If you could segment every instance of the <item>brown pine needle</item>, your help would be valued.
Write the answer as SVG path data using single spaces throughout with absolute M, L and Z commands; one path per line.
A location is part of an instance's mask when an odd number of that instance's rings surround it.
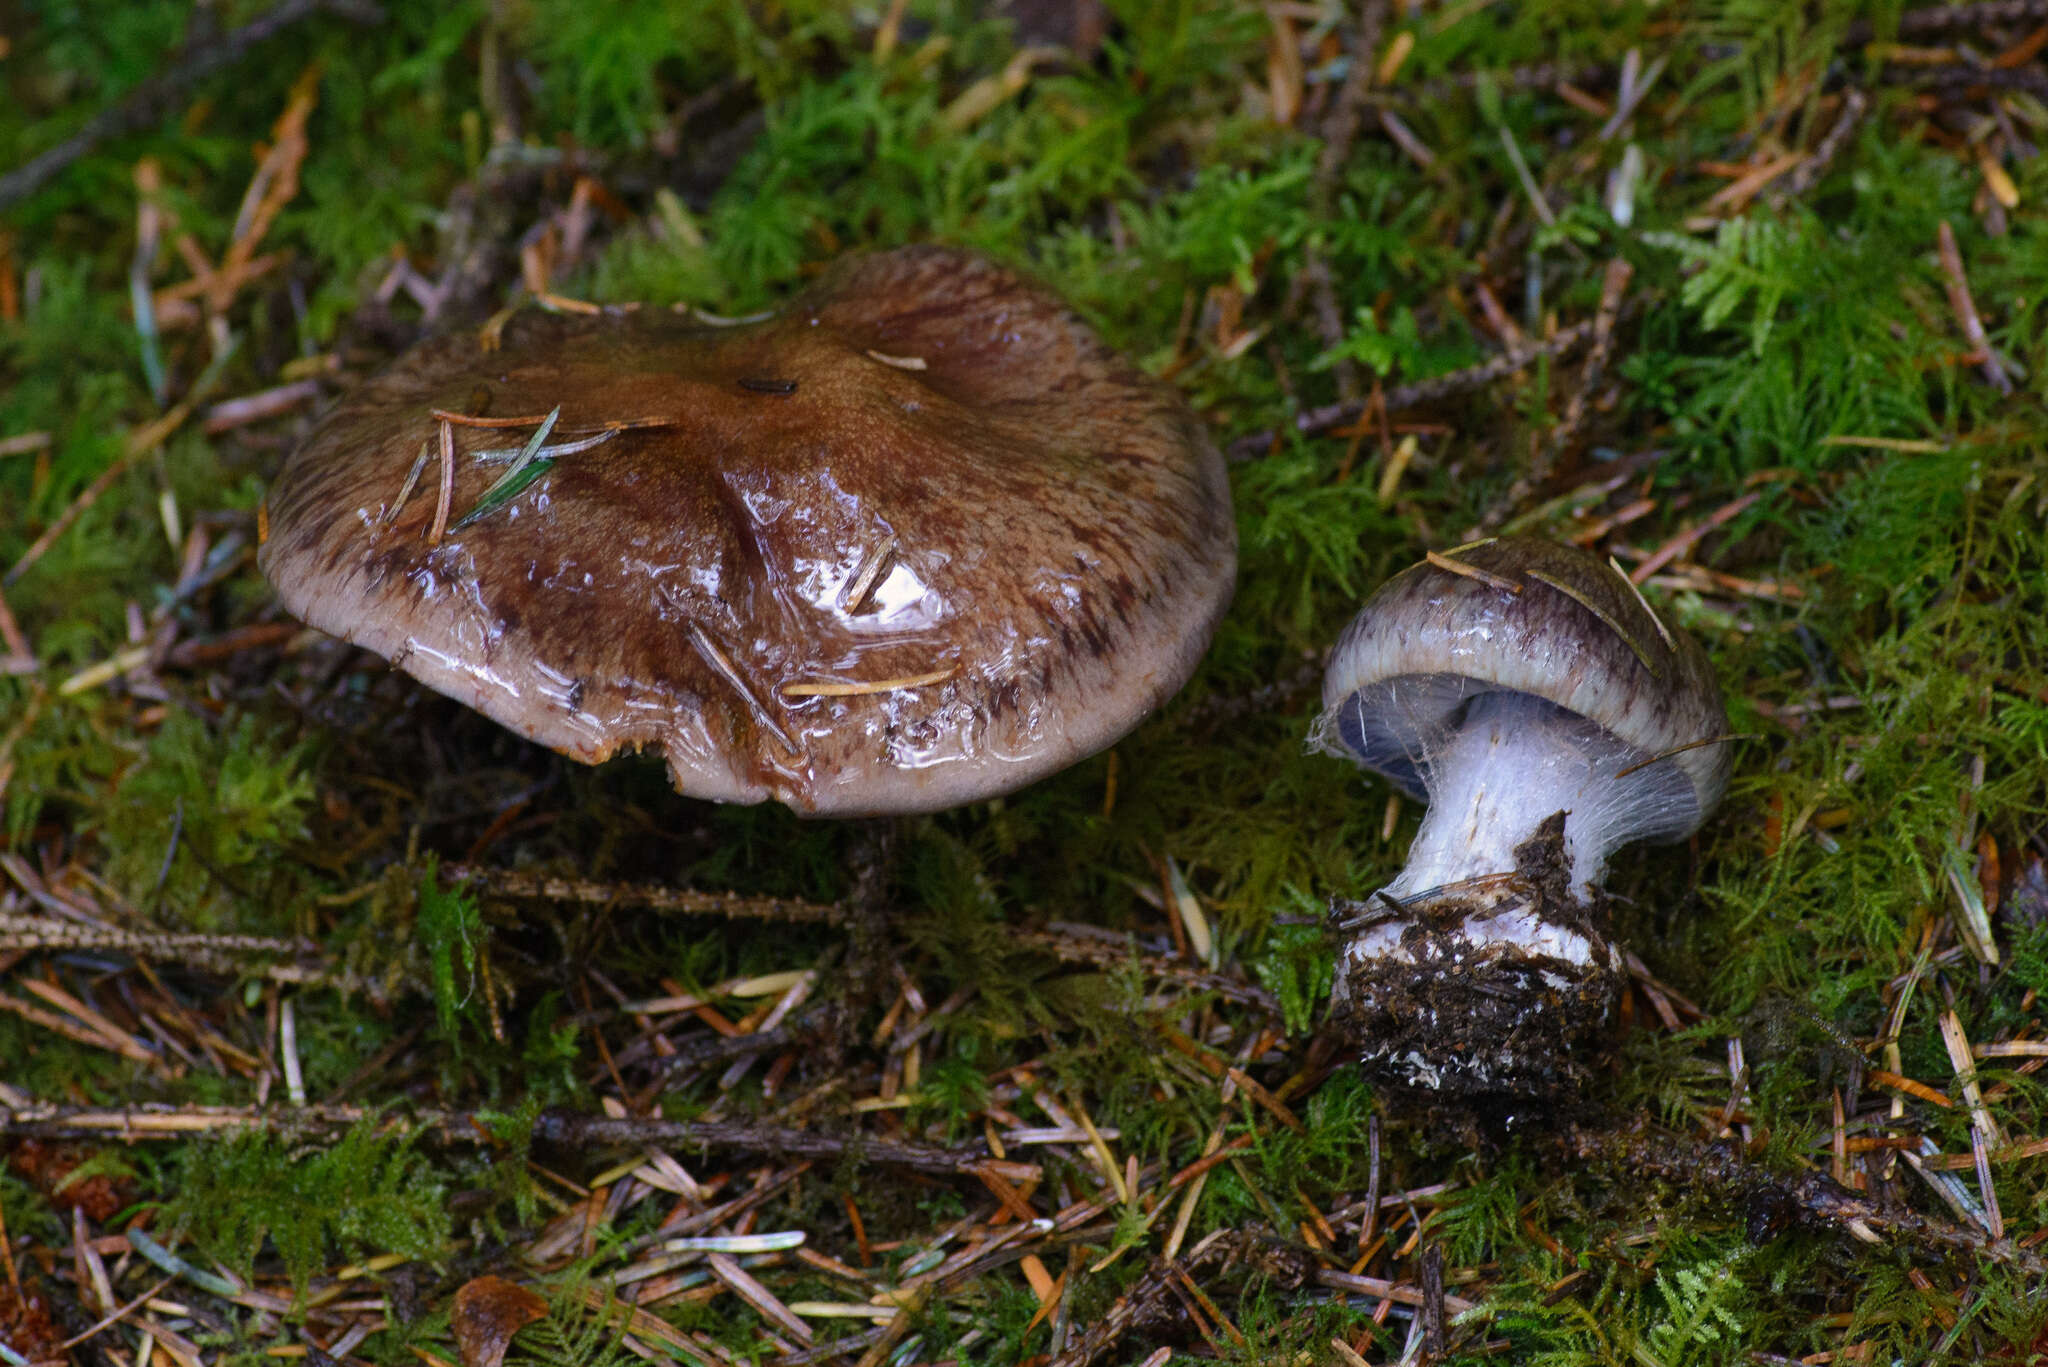
M 496 418 L 464 414 L 439 408 L 430 410 L 430 416 L 441 423 L 459 426 L 481 428 L 505 428 L 538 426 L 547 420 L 548 415 L 544 413 L 530 416 L 502 417 Z
M 1761 491 L 1754 491 L 1729 502 L 1693 527 L 1678 533 L 1639 564 L 1630 577 L 1639 586 L 1672 561 L 1689 552 L 1705 535 L 1730 521 L 1756 503 L 1761 496 Z
M 724 682 L 740 695 L 756 723 L 779 743 L 787 754 L 796 755 L 800 753 L 795 743 L 756 695 L 746 679 L 700 625 L 693 622 L 688 627 L 689 639 L 701 657 Z
M 1661 678 L 1661 673 L 1643 645 L 1618 622 L 1592 599 L 1567 582 L 1540 570 L 1531 569 L 1526 572 L 1532 577 L 1572 599 L 1594 615 L 1628 645 L 1648 673 L 1654 678 Z
M 1880 1069 L 1869 1069 L 1864 1076 L 1875 1085 L 1902 1092 L 1945 1109 L 1954 1109 L 1955 1103 L 1950 1097 L 1928 1085 L 1892 1072 Z
M 380 524 L 388 524 L 399 516 L 415 489 L 427 464 L 434 454 L 434 444 L 430 441 L 424 441 L 421 445 L 415 460 L 408 473 L 396 498 L 379 520 Z
M 194 394 L 156 419 L 131 432 L 122 454 L 88 485 L 0 579 L 0 587 L 10 586 L 19 580 L 117 480 L 155 450 L 186 421 L 201 393 L 196 385 Z
M 1477 567 L 1455 560 L 1435 551 L 1427 551 L 1425 557 L 1428 563 L 1442 570 L 1483 583 L 1515 596 L 1521 593 L 1523 585 L 1505 577 Z
M 1618 577 L 1630 590 L 1658 630 L 1660 636 L 1668 649 L 1676 649 L 1674 638 L 1657 613 L 1642 593 L 1640 587 L 1632 580 L 1614 557 L 1610 556 L 1607 563 Z
M 453 422 L 443 416 L 439 430 L 440 476 L 435 514 L 427 536 L 428 546 L 437 546 L 441 541 L 447 527 L 451 504 L 455 458 Z
M 1682 753 L 1712 745 L 1759 738 L 1756 733 L 1731 733 L 1701 739 L 1668 749 L 1617 772 L 1613 777 L 1618 780 L 1656 763 Z
M 948 681 L 958 672 L 955 665 L 943 669 L 922 674 L 869 682 L 802 682 L 782 685 L 780 692 L 791 697 L 838 697 L 871 695 L 928 686 Z
M 6 599 L 4 593 L 0 593 L 0 645 L 4 645 L 9 655 L 33 661 L 33 651 Z
M 547 291 L 540 291 L 535 294 L 536 302 L 549 311 L 582 315 L 597 315 L 604 311 L 602 306 L 592 302 L 560 295 Z

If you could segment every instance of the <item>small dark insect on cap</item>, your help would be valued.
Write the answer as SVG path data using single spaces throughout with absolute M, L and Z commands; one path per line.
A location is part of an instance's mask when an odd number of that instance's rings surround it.
M 961 250 L 922 247 L 846 259 L 768 319 L 724 327 L 657 311 L 515 318 L 491 352 L 469 333 L 428 342 L 345 398 L 286 463 L 271 492 L 262 565 L 286 606 L 314 626 L 362 645 L 523 735 L 591 763 L 624 749 L 659 747 L 681 792 L 724 801 L 780 800 L 803 812 L 850 815 L 938 809 L 1010 791 L 1111 744 L 1182 685 L 1203 651 L 1232 591 L 1236 539 L 1222 463 L 1202 424 L 1176 393 L 1110 350 L 1057 297 L 1010 269 Z M 435 418 L 436 410 L 530 421 L 493 428 Z M 441 445 L 452 438 L 452 486 L 441 506 Z

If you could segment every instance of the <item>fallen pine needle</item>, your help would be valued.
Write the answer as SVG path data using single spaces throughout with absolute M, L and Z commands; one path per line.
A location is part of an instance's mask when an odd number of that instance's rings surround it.
M 1893 438 L 1878 436 L 1838 434 L 1825 437 L 1820 445 L 1863 447 L 1906 453 L 1925 454 L 1942 453 L 1950 448 L 1947 442 L 1925 439 Z
M 439 544 L 446 530 L 452 496 L 452 487 L 454 467 L 454 443 L 453 422 L 443 416 L 440 423 L 440 480 L 435 514 L 428 535 L 428 545 L 433 546 Z
M 1944 1108 L 1952 1109 L 1956 1103 L 1947 1095 L 1925 1084 L 1886 1070 L 1870 1069 L 1865 1076 L 1876 1085 L 1899 1091 Z
M 1436 551 L 1428 551 L 1425 557 L 1428 563 L 1442 570 L 1477 581 L 1516 596 L 1521 593 L 1523 586 L 1515 581 L 1480 568 L 1450 558 Z
M 923 674 L 869 682 L 802 682 L 783 685 L 780 690 L 787 697 L 839 697 L 869 695 L 934 685 L 951 679 L 957 672 L 957 667 L 950 667 Z

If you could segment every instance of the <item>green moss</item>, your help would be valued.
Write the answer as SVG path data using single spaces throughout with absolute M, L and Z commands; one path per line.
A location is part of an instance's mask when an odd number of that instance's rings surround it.
M 329 1147 L 308 1153 L 270 1135 L 246 1132 L 229 1139 L 195 1145 L 184 1154 L 175 1195 L 163 1212 L 164 1227 L 185 1230 L 196 1250 L 247 1277 L 266 1239 L 273 1245 L 301 1295 L 309 1278 L 337 1255 L 348 1260 L 390 1252 L 432 1261 L 444 1255 L 450 1233 L 444 1188 L 410 1140 L 381 1137 L 374 1119 L 362 1122 Z
M 299 886 L 297 869 L 277 857 L 305 835 L 305 818 L 314 791 L 306 770 L 309 742 L 286 743 L 251 716 L 216 728 L 185 712 L 169 713 L 137 762 L 115 779 L 116 800 L 109 805 L 101 835 L 116 882 L 135 905 L 161 911 L 174 921 L 200 929 L 217 929 L 239 923 L 256 902 Z

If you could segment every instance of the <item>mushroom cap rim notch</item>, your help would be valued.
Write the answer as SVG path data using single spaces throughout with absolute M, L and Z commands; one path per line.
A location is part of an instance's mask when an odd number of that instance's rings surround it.
M 1181 687 L 1202 654 L 1235 584 L 1235 532 L 1221 456 L 1180 395 L 1109 349 L 1060 299 L 1012 270 L 971 252 L 927 246 L 844 258 L 765 320 L 716 327 L 664 312 L 515 316 L 494 354 L 463 333 L 426 342 L 343 398 L 287 461 L 271 491 L 261 563 L 286 607 L 311 625 L 360 645 L 526 737 L 591 763 L 624 749 L 661 749 L 680 792 L 727 802 L 782 801 L 802 813 L 852 816 L 935 810 L 1008 792 L 1110 745 Z M 439 496 L 435 412 L 538 415 L 557 408 L 563 445 L 622 419 L 638 425 L 559 460 L 502 506 L 428 544 Z M 456 426 L 452 525 L 504 470 L 474 457 L 530 435 Z

